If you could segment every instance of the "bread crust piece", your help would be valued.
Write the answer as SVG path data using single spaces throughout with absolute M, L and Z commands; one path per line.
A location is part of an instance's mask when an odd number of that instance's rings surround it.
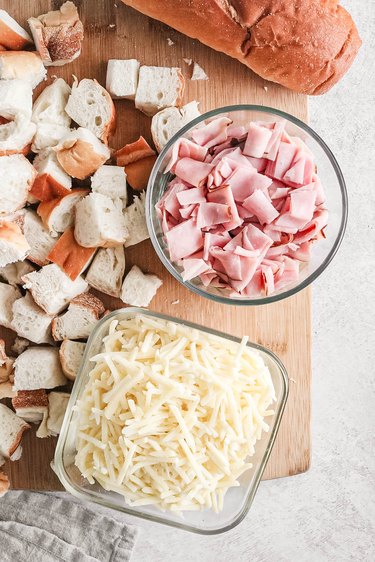
M 140 160 L 133 162 L 126 167 L 127 179 L 128 183 L 134 189 L 132 190 L 141 191 L 147 188 L 148 181 L 153 167 L 157 159 L 156 155 L 152 156 L 149 156 Z
M 117 166 L 126 166 L 131 163 L 149 156 L 154 156 L 156 153 L 146 141 L 143 136 L 140 136 L 138 140 L 131 143 L 125 145 L 121 148 L 117 150 L 114 154 L 116 161 Z
M 5 10 L 0 10 L 0 41 L 3 48 L 2 50 L 8 49 L 13 50 L 20 50 L 27 46 L 32 45 L 32 40 L 28 33 L 14 20 L 9 15 Z
M 16 416 L 13 411 L 8 408 L 4 405 L 0 403 L 0 408 L 4 413 L 5 416 L 11 418 L 14 416 L 15 420 L 17 423 L 18 428 L 14 436 L 13 442 L 10 446 L 5 452 L 7 458 L 11 457 L 18 447 L 21 441 L 24 432 L 30 428 L 30 425 L 25 422 Z M 4 453 L 1 451 L 0 455 Z
M 80 246 L 74 237 L 74 227 L 69 227 L 58 240 L 55 245 L 49 253 L 47 259 L 56 264 L 74 281 L 82 272 L 89 263 L 98 248 L 89 248 Z
M 12 400 L 12 405 L 15 410 L 20 408 L 41 407 L 48 407 L 48 397 L 45 389 L 39 389 L 37 390 L 19 390 L 16 395 Z
M 4 496 L 7 492 L 10 486 L 10 483 L 8 477 L 5 473 L 0 471 L 0 498 Z
M 30 248 L 30 247 L 19 225 L 14 222 L 5 222 L 0 222 L 0 242 L 9 243 L 14 250 L 14 252 L 17 252 L 17 256 L 14 256 L 15 259 L 13 259 L 3 264 L 0 256 L 0 266 L 4 266 L 8 263 L 11 263 L 25 259 Z
M 334 0 L 207 0 L 203 2 L 199 0 L 164 0 L 160 2 L 153 0 L 122 0 L 127 4 L 149 16 L 160 20 L 181 32 L 215 49 L 237 59 L 264 78 L 281 84 L 286 87 L 301 93 L 312 95 L 325 93 L 343 76 L 353 62 L 361 43 L 356 27 L 349 13 Z
M 58 208 L 62 202 L 66 197 L 75 198 L 79 196 L 85 197 L 90 191 L 87 189 L 82 189 L 78 188 L 73 190 L 65 190 L 68 191 L 61 196 L 54 198 L 50 200 L 44 200 L 38 205 L 37 212 L 41 219 L 44 224 L 50 231 L 53 230 L 50 221 L 51 216 Z

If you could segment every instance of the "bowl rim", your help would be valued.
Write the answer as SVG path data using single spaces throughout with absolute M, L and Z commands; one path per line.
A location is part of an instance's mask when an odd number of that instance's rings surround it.
M 284 111 L 271 107 L 252 104 L 236 104 L 222 107 L 206 112 L 193 120 L 179 130 L 167 143 L 158 156 L 149 178 L 146 194 L 146 222 L 151 241 L 155 251 L 162 263 L 178 282 L 196 294 L 222 304 L 238 306 L 254 306 L 272 303 L 282 300 L 291 296 L 306 288 L 321 275 L 331 262 L 339 249 L 345 233 L 348 216 L 348 197 L 345 180 L 339 165 L 333 153 L 323 139 L 308 125 L 298 118 Z M 281 117 L 299 127 L 312 137 L 322 148 L 326 154 L 336 175 L 340 189 L 342 205 L 342 214 L 338 232 L 331 249 L 320 266 L 300 283 L 292 288 L 277 294 L 256 299 L 246 298 L 233 298 L 209 293 L 189 281 L 183 281 L 182 277 L 165 254 L 159 243 L 154 228 L 152 217 L 153 210 L 151 196 L 153 192 L 157 173 L 166 155 L 177 140 L 194 127 L 204 121 L 220 114 L 241 111 L 257 111 Z

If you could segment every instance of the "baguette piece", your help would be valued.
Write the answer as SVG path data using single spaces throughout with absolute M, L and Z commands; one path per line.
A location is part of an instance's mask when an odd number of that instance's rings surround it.
M 59 352 L 60 360 L 63 371 L 65 375 L 69 380 L 73 381 L 75 380 L 81 364 L 85 350 L 86 344 L 82 342 L 73 341 L 68 339 L 64 339 L 60 347 Z
M 26 260 L 24 261 L 19 261 L 12 263 L 10 263 L 0 268 L 0 279 L 5 280 L 8 284 L 16 286 L 23 284 L 21 277 L 35 270 L 32 264 Z
M 0 80 L 0 116 L 12 121 L 19 117 L 24 128 L 31 119 L 32 111 L 32 88 L 29 82 L 21 79 Z M 2 131 L 5 126 L 4 124 L 1 127 Z M 11 123 L 7 123 L 8 127 Z
M 91 187 L 93 192 L 100 193 L 109 197 L 114 200 L 120 198 L 124 207 L 126 207 L 127 201 L 127 197 L 126 174 L 124 168 L 119 166 L 112 166 L 106 165 L 100 167 L 91 178 Z
M 30 152 L 32 140 L 36 130 L 35 124 L 30 121 L 28 121 L 21 115 L 17 115 L 14 120 L 0 126 L 0 156 L 8 156 L 14 154 L 21 154 L 26 156 Z
M 92 174 L 110 158 L 110 149 L 104 144 L 88 129 L 81 127 L 76 130 L 72 131 L 63 137 L 54 149 L 57 155 L 57 160 L 67 174 L 75 178 L 84 179 Z
M 0 283 L 0 325 L 8 328 L 12 328 L 12 316 L 13 318 L 12 308 L 15 301 L 21 297 L 21 293 L 18 288 L 4 283 Z
M 18 416 L 25 421 L 31 423 L 39 423 L 48 413 L 48 407 L 49 403 L 47 394 L 45 389 L 39 389 L 37 390 L 19 390 L 16 395 L 12 400 L 12 404 L 17 416 Z
M 156 154 L 154 150 L 150 146 L 142 135 L 137 140 L 132 143 L 127 144 L 122 147 L 116 151 L 114 155 L 116 159 L 117 166 L 126 166 L 131 163 L 145 158 Z
M 5 49 L 14 50 L 21 50 L 25 47 L 32 45 L 32 39 L 25 29 L 22 28 L 6 11 L 1 9 L 0 12 L 0 43 Z
M 135 97 L 135 107 L 147 115 L 151 116 L 166 107 L 181 105 L 184 89 L 185 82 L 180 68 L 176 68 L 149 66 L 141 66 L 139 73 L 139 78 L 138 85 Z
M 74 231 L 73 227 L 69 227 L 62 235 L 49 253 L 47 257 L 50 261 L 58 265 L 69 277 L 73 281 L 86 270 L 96 251 L 96 248 L 86 248 L 79 245 L 74 236 Z
M 16 222 L 0 221 L 0 269 L 11 264 L 25 259 L 30 249 L 30 247 L 20 227 Z
M 51 84 L 44 89 L 33 105 L 32 120 L 37 125 L 37 130 L 33 141 L 32 148 L 33 152 L 39 152 L 46 148 L 56 146 L 63 136 L 70 132 L 71 119 L 65 109 L 71 90 L 68 84 L 62 78 L 58 78 Z
M 25 296 L 13 302 L 11 328 L 20 336 L 26 338 L 36 344 L 48 343 L 52 343 L 51 327 L 53 316 L 47 314 L 37 305 L 29 292 L 26 292 Z
M 139 61 L 135 59 L 120 60 L 116 59 L 109 59 L 107 65 L 106 84 L 106 88 L 113 98 L 118 99 L 130 99 L 134 100 L 137 89 L 140 65 Z
M 86 189 L 74 189 L 62 197 L 47 201 L 41 202 L 37 208 L 37 212 L 40 217 L 52 236 L 55 237 L 60 233 L 65 232 L 68 228 L 74 224 L 74 213 L 75 205 L 85 196 L 90 192 Z
M 120 200 L 113 201 L 109 198 L 99 193 L 92 193 L 76 204 L 76 215 L 74 235 L 77 241 L 81 246 L 88 247 L 112 247 L 120 245 L 124 243 L 128 235 L 122 210 L 122 205 Z
M 319 0 L 312 0 L 281 2 L 277 0 L 262 1 L 238 0 L 234 2 L 220 2 L 216 0 L 191 0 L 187 2 L 180 0 L 122 0 L 128 5 L 153 18 L 160 20 L 166 24 L 214 49 L 237 59 L 262 77 L 304 94 L 313 95 L 325 93 L 343 76 L 353 62 L 361 43 L 355 24 L 347 11 L 336 2 L 323 2 Z
M 133 203 L 125 209 L 124 214 L 126 227 L 129 233 L 129 235 L 125 242 L 125 247 L 135 245 L 149 238 L 149 235 L 146 222 L 145 201 L 146 195 L 144 191 L 139 197 L 134 197 Z
M 52 334 L 55 341 L 61 341 L 65 339 L 75 340 L 88 338 L 97 322 L 104 312 L 105 308 L 102 302 L 91 293 L 84 293 L 74 298 L 71 302 L 66 312 L 60 316 L 56 317 L 52 323 Z
M 62 311 L 74 297 L 87 290 L 88 285 L 84 279 L 80 277 L 73 281 L 55 264 L 50 264 L 43 267 L 38 271 L 23 276 L 24 287 L 30 290 L 35 302 L 48 314 L 55 315 Z
M 29 191 L 33 184 L 37 174 L 36 170 L 24 156 L 20 154 L 16 154 L 8 156 L 0 156 L 0 175 L 1 179 L 0 188 L 0 213 L 12 213 L 25 206 Z
M 134 190 L 139 191 L 143 190 L 147 188 L 149 178 L 154 165 L 156 161 L 156 156 L 149 156 L 147 157 L 136 161 L 129 164 L 126 168 L 128 183 Z
M 56 153 L 50 149 L 45 149 L 37 155 L 33 162 L 34 167 L 38 172 L 30 192 L 34 197 L 41 201 L 50 201 L 56 198 L 59 198 L 70 193 L 72 186 L 72 179 L 59 164 Z
M 84 79 L 79 82 L 75 78 L 69 98 L 65 109 L 69 116 L 81 127 L 89 129 L 98 139 L 107 144 L 109 136 L 113 133 L 115 126 L 115 108 L 110 94 L 94 79 Z
M 46 70 L 38 52 L 22 51 L 0 51 L 0 79 L 5 80 L 21 79 L 29 83 L 33 89 L 46 78 Z
M 147 307 L 155 295 L 158 289 L 162 285 L 162 281 L 154 274 L 144 274 L 138 266 L 134 265 L 125 278 L 122 287 L 121 296 L 121 300 L 128 305 L 139 307 Z
M 14 389 L 18 391 L 23 390 L 28 390 L 49 389 L 65 385 L 67 381 L 61 369 L 58 349 L 52 347 L 44 346 L 34 347 L 28 347 L 22 354 L 18 356 L 14 363 L 15 372 L 14 379 Z
M 179 108 L 173 107 L 165 108 L 154 115 L 151 124 L 151 132 L 154 143 L 158 152 L 160 152 L 169 141 L 181 128 L 200 115 L 197 101 L 193 101 Z
M 51 236 L 47 228 L 45 227 L 35 211 L 31 210 L 26 210 L 24 217 L 24 235 L 30 247 L 27 256 L 29 260 L 38 265 L 41 266 L 45 265 L 49 263 L 48 255 L 52 249 L 56 242 L 56 238 Z
M 79 18 L 77 9 L 73 2 L 67 1 L 61 6 L 59 10 L 51 11 L 36 18 L 35 17 L 29 18 L 28 22 L 37 48 L 46 66 L 60 66 L 68 63 L 79 57 L 81 50 L 81 43 L 83 39 L 83 25 Z
M 65 392 L 55 392 L 53 391 L 48 394 L 49 412 L 47 420 L 47 427 L 49 435 L 56 436 L 60 433 L 66 409 L 70 398 L 70 394 Z
M 0 459 L 2 458 L 9 459 L 15 452 L 19 446 L 24 432 L 31 427 L 16 415 L 12 410 L 3 404 L 0 404 Z
M 88 270 L 86 276 L 86 280 L 90 286 L 105 294 L 119 298 L 125 270 L 125 255 L 123 246 L 118 246 L 114 248 L 100 248 Z

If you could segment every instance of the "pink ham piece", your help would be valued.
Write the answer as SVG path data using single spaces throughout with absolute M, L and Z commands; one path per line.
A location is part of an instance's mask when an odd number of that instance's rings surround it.
M 207 148 L 198 145 L 185 138 L 182 138 L 177 140 L 172 149 L 171 152 L 170 160 L 168 164 L 165 169 L 165 173 L 174 170 L 175 165 L 180 158 L 188 157 L 193 159 L 199 161 L 203 162 L 207 154 Z
M 272 136 L 272 131 L 262 126 L 255 123 L 250 123 L 248 130 L 248 134 L 243 150 L 243 154 L 256 158 L 261 158 L 266 150 L 268 144 Z
M 269 162 L 265 171 L 265 174 L 270 177 L 281 180 L 283 179 L 285 175 L 290 169 L 294 159 L 297 149 L 294 144 L 284 143 L 286 142 L 280 142 L 276 160 L 274 160 Z
M 228 136 L 228 128 L 233 122 L 231 119 L 224 117 L 214 119 L 210 122 L 204 126 L 196 128 L 191 134 L 191 138 L 197 145 L 202 146 L 208 149 L 214 146 L 222 143 L 226 141 Z
M 264 152 L 263 157 L 269 160 L 274 161 L 276 158 L 284 129 L 285 127 L 285 120 L 280 120 L 282 121 L 274 122 L 272 130 L 272 134 L 270 139 Z M 272 125 L 272 124 L 266 124 L 268 125 Z
M 182 277 L 184 281 L 190 280 L 204 273 L 209 272 L 210 268 L 203 259 L 199 258 L 186 258 L 182 260 L 183 264 L 183 272 Z
M 193 218 L 189 220 L 182 222 L 167 232 L 166 237 L 171 261 L 176 261 L 192 255 L 203 247 L 203 235 L 200 229 L 198 229 Z
M 187 182 L 196 187 L 199 187 L 204 184 L 206 179 L 208 175 L 212 169 L 212 165 L 207 163 L 197 161 L 191 158 L 185 157 L 178 160 L 175 166 L 175 172 L 177 176 Z
M 216 190 L 207 193 L 207 202 L 218 203 L 225 205 L 227 205 L 230 209 L 232 220 L 226 223 L 226 227 L 228 231 L 232 230 L 241 225 L 243 221 L 239 216 L 238 211 L 236 206 L 231 188 L 228 185 L 217 188 Z
M 176 197 L 180 205 L 182 206 L 202 203 L 206 201 L 205 195 L 205 191 L 204 187 L 198 187 L 196 188 L 192 188 L 177 192 Z
M 279 216 L 279 213 L 268 199 L 264 193 L 264 192 L 258 189 L 243 202 L 243 207 L 249 210 L 252 214 L 256 216 L 261 224 L 269 224 Z
M 197 215 L 197 227 L 201 229 L 205 227 L 210 227 L 227 223 L 231 220 L 232 216 L 231 212 L 231 208 L 227 205 L 218 203 L 210 202 L 204 202 L 199 205 Z

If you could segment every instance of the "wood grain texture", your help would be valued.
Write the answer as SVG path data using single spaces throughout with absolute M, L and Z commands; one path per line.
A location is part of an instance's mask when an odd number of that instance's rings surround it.
M 136 58 L 144 64 L 181 66 L 186 78 L 185 102 L 198 99 L 202 111 L 237 103 L 249 103 L 272 106 L 289 112 L 304 120 L 308 117 L 307 98 L 265 81 L 252 73 L 238 62 L 211 50 L 187 38 L 158 22 L 149 19 L 121 4 L 120 0 L 76 0 L 85 28 L 85 40 L 80 58 L 64 68 L 49 68 L 49 82 L 52 76 L 60 76 L 71 82 L 71 76 L 97 78 L 101 84 L 105 84 L 106 61 L 110 58 Z M 156 273 L 165 281 L 151 305 L 152 309 L 180 317 L 239 336 L 247 334 L 252 341 L 260 343 L 276 352 L 285 364 L 291 380 L 289 399 L 276 443 L 266 470 L 265 479 L 296 474 L 307 470 L 310 462 L 310 388 L 311 366 L 311 293 L 308 289 L 285 301 L 271 305 L 246 308 L 215 304 L 189 292 L 174 280 L 161 264 L 148 241 L 127 249 L 127 271 L 135 262 L 145 271 Z M 36 438 L 34 428 L 23 439 L 24 452 L 21 460 L 6 467 L 14 489 L 62 489 L 49 465 L 53 457 L 56 440 L 52 438 L 42 440 Z M 117 119 L 117 131 L 110 145 L 115 148 L 134 140 L 141 134 L 150 141 L 150 119 L 134 109 L 133 101 L 116 101 Z M 2 0 L 1 7 L 9 11 L 21 24 L 25 24 L 27 18 L 57 7 L 62 3 L 45 0 Z M 209 81 L 190 82 L 191 67 L 184 62 L 183 58 L 193 59 L 201 65 L 209 76 Z M 121 302 L 103 297 L 107 306 L 111 308 L 124 306 Z M 168 46 L 168 37 L 175 43 Z

